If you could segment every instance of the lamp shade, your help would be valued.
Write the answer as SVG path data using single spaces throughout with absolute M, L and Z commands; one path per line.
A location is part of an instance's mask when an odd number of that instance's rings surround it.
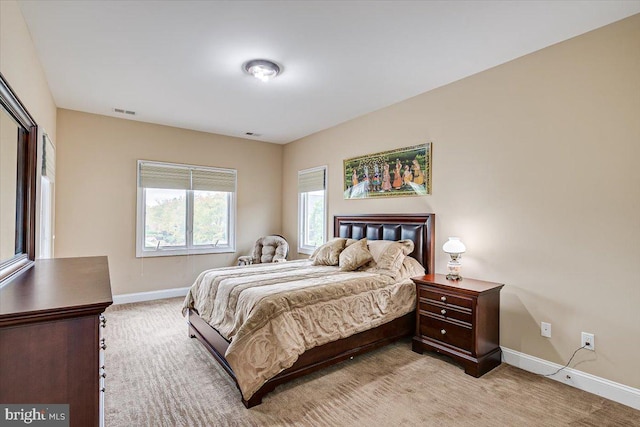
M 460 238 L 456 237 L 449 237 L 448 241 L 443 245 L 443 251 L 450 254 L 460 254 L 465 252 L 466 248 L 464 244 L 460 241 Z

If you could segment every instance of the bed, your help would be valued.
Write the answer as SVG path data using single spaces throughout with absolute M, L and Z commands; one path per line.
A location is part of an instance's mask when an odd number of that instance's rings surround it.
M 264 396 L 275 389 L 278 385 L 413 334 L 415 327 L 415 289 L 408 278 L 396 283 L 380 274 L 337 272 L 337 267 L 310 268 L 310 261 L 289 261 L 270 266 L 231 267 L 204 271 L 193 285 L 186 299 L 183 312 L 188 316 L 189 335 L 199 340 L 235 382 L 240 391 L 243 404 L 248 408 L 260 404 Z M 407 255 L 418 261 L 428 274 L 434 271 L 434 240 L 435 216 L 431 214 L 417 214 L 375 215 L 340 215 L 334 217 L 334 236 L 356 242 L 365 237 L 369 242 L 377 240 L 411 242 Z M 313 311 L 319 306 L 323 310 L 324 293 L 317 301 L 313 300 L 317 286 L 313 285 L 313 280 L 329 281 L 330 293 L 342 295 L 349 302 L 350 292 L 372 299 L 371 305 L 378 306 L 379 299 L 373 292 L 395 295 L 382 304 L 384 314 L 371 321 L 359 318 L 336 327 L 339 332 L 318 333 L 318 329 L 326 330 L 326 326 L 316 325 L 317 320 L 309 320 L 298 308 L 298 301 L 311 299 Z M 267 295 L 268 290 L 284 284 L 278 283 L 279 277 L 287 277 L 285 285 L 296 283 L 296 299 L 288 295 L 285 302 L 280 302 L 282 291 Z M 235 310 L 231 319 L 229 313 L 212 310 L 209 298 L 223 301 Z M 252 299 L 274 307 L 257 316 L 247 301 Z M 255 372 L 248 371 L 242 358 L 267 366 L 271 370 Z M 297 349 L 291 350 L 277 347 L 280 341 L 292 341 Z M 299 289 L 300 283 L 287 275 L 305 275 L 304 289 Z M 252 325 L 252 336 L 244 334 L 246 318 Z M 344 304 L 345 315 L 354 317 L 348 302 Z M 259 286 L 249 288 L 244 282 L 256 281 L 259 276 Z M 406 291 L 410 283 L 414 296 L 410 303 Z M 324 319 L 335 309 L 331 307 L 318 319 Z M 269 317 L 269 322 L 275 322 L 275 326 L 262 322 L 261 317 Z M 204 282 L 216 283 L 217 287 L 205 287 Z M 305 323 L 312 331 L 303 330 L 299 323 Z M 277 362 L 263 361 L 277 355 Z M 291 307 L 291 312 L 285 312 L 281 306 Z M 361 287 L 363 292 L 353 290 L 355 286 Z M 241 295 L 236 289 L 245 289 Z

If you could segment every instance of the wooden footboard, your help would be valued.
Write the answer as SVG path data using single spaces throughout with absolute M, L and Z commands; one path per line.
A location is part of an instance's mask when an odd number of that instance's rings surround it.
M 411 313 L 380 326 L 337 341 L 326 344 L 309 350 L 302 354 L 295 364 L 268 381 L 248 400 L 242 399 L 243 404 L 248 408 L 259 405 L 266 394 L 274 390 L 277 386 L 302 376 L 388 344 L 403 337 L 413 335 L 415 324 L 415 312 Z M 190 309 L 188 315 L 190 336 L 196 338 L 203 343 L 208 350 L 237 384 L 235 375 L 224 356 L 229 344 L 218 332 L 204 321 L 195 311 Z

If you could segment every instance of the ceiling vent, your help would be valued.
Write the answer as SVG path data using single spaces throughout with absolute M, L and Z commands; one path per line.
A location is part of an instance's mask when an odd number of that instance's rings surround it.
M 257 133 L 251 132 L 245 132 L 246 137 L 247 136 L 259 137 L 262 135 Z
M 113 111 L 116 113 L 121 114 L 132 115 L 132 116 L 136 115 L 136 112 L 134 111 L 117 108 L 113 108 Z

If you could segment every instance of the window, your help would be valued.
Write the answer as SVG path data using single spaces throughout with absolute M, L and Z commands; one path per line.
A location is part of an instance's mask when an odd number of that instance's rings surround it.
M 230 252 L 235 252 L 235 238 L 234 234 L 235 214 L 236 170 L 143 161 L 138 161 L 138 191 L 136 256 L 141 257 Z
M 298 222 L 299 226 L 298 247 L 298 252 L 302 253 L 311 254 L 316 247 L 325 243 L 326 233 L 326 216 L 327 212 L 326 201 L 326 166 L 298 171 L 298 189 L 299 197 Z
M 39 233 L 39 241 L 37 258 L 53 258 L 54 254 L 54 247 L 53 243 L 54 235 L 54 221 L 55 169 L 55 148 L 52 142 L 46 133 L 44 133 L 42 139 L 40 190 Z

